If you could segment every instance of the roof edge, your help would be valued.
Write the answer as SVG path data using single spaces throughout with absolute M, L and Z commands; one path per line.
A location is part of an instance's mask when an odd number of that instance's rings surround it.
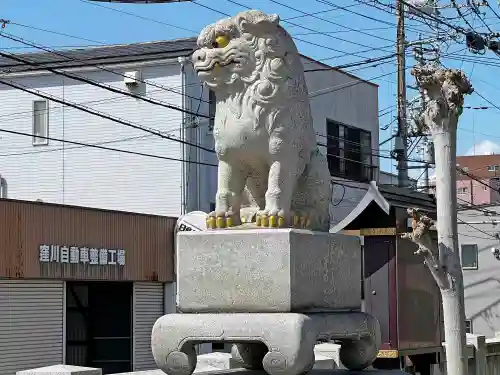
M 360 81 L 364 83 L 368 84 L 377 88 L 379 88 L 379 85 L 373 82 L 369 81 L 345 71 L 327 64 L 308 56 L 301 54 L 300 55 L 300 56 L 310 61 L 318 64 L 330 70 L 338 72 Z
M 341 221 L 334 226 L 328 231 L 331 233 L 337 233 L 344 229 L 348 225 L 354 220 L 367 208 L 370 203 L 374 202 L 389 216 L 391 204 L 386 200 L 380 192 L 377 186 L 376 181 L 371 181 L 368 188 L 367 192 L 358 205 Z

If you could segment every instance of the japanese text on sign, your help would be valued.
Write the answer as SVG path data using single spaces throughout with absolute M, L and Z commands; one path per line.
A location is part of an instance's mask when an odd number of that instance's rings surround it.
M 39 246 L 39 261 L 42 263 L 56 263 L 102 265 L 112 265 L 125 266 L 125 250 L 121 249 L 92 248 L 86 247 L 52 245 L 43 244 Z

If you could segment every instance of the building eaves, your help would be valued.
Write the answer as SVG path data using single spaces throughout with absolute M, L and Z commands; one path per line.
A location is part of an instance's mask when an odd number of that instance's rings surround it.
M 325 68 L 325 71 L 331 70 L 334 71 L 341 73 L 361 82 L 365 83 L 378 88 L 380 86 L 379 85 L 375 83 L 361 78 L 343 70 L 324 63 L 322 62 L 305 55 L 300 54 L 302 57 Z
M 4 57 L 0 57 L 0 70 L 4 73 L 10 73 L 31 72 L 43 70 L 48 67 L 53 68 L 69 68 L 128 63 L 157 60 L 170 59 L 189 55 L 196 49 L 196 37 L 181 39 L 141 43 L 102 46 L 79 49 L 71 49 L 60 51 L 56 53 L 48 52 L 17 54 L 17 56 L 41 65 L 38 67 L 34 67 L 19 63 Z
M 387 215 L 389 215 L 391 207 L 410 208 L 416 208 L 428 213 L 432 214 L 436 212 L 436 201 L 434 196 L 427 194 L 404 188 L 394 187 L 378 187 L 373 180 L 369 185 L 368 191 L 358 204 L 345 218 L 330 229 L 330 233 L 337 233 L 343 230 L 356 220 L 364 211 L 368 209 L 370 205 L 375 204 Z

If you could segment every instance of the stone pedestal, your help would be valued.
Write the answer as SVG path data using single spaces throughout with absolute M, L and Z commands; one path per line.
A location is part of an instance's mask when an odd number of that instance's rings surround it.
M 269 375 L 281 375 L 285 374 L 296 375 L 306 373 L 314 367 L 314 348 L 318 339 L 340 342 L 339 359 L 347 369 L 359 370 L 370 366 L 378 352 L 380 344 L 380 329 L 378 321 L 370 315 L 359 312 L 339 312 L 334 313 L 299 314 L 292 313 L 174 314 L 165 315 L 157 320 L 152 330 L 152 350 L 157 366 L 169 375 L 190 375 L 196 368 L 197 360 L 194 345 L 203 342 L 227 342 L 234 343 L 232 357 L 244 367 L 251 369 L 264 369 Z
M 268 229 L 238 230 L 227 230 L 196 232 L 181 232 L 177 237 L 177 279 L 178 309 L 183 312 L 297 312 L 304 313 L 359 309 L 361 305 L 361 245 L 357 237 L 295 229 Z
M 181 314 L 168 314 L 158 319 L 152 330 L 152 350 L 157 366 L 169 375 L 191 375 L 197 366 L 196 345 L 215 342 L 232 343 L 232 362 L 239 366 L 253 370 L 263 369 L 268 375 L 301 375 L 313 369 L 315 358 L 314 348 L 317 340 L 339 343 L 338 357 L 343 366 L 354 371 L 368 368 L 376 357 L 380 344 L 380 329 L 378 321 L 368 314 L 359 312 L 361 305 L 361 245 L 357 237 L 295 229 L 229 229 L 202 232 L 180 232 L 177 237 L 177 307 Z M 325 361 L 324 366 L 334 365 Z
M 398 370 L 372 370 L 354 371 L 338 369 L 339 370 L 331 369 L 314 369 L 306 375 L 409 375 L 406 372 Z M 232 369 L 230 370 L 224 370 L 205 372 L 206 373 L 200 372 L 199 375 L 266 375 L 265 371 L 251 371 L 243 369 Z
M 21 371 L 16 372 L 16 375 L 102 375 L 102 370 L 100 369 L 84 367 L 75 366 L 67 365 L 56 365 L 34 369 Z

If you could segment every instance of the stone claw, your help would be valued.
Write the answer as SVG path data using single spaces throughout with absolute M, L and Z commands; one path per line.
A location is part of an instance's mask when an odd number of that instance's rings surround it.
M 256 219 L 256 225 L 260 227 L 275 228 L 284 228 L 286 225 L 286 221 L 284 216 L 282 215 L 273 215 L 261 214 L 257 214 Z
M 309 217 L 305 216 L 294 215 L 293 218 L 293 227 L 295 228 L 306 229 L 310 227 L 311 221 Z
M 234 221 L 232 215 L 226 215 L 224 216 L 211 214 L 206 218 L 206 223 L 207 229 L 218 229 L 229 228 L 237 225 L 239 224 L 234 223 Z

